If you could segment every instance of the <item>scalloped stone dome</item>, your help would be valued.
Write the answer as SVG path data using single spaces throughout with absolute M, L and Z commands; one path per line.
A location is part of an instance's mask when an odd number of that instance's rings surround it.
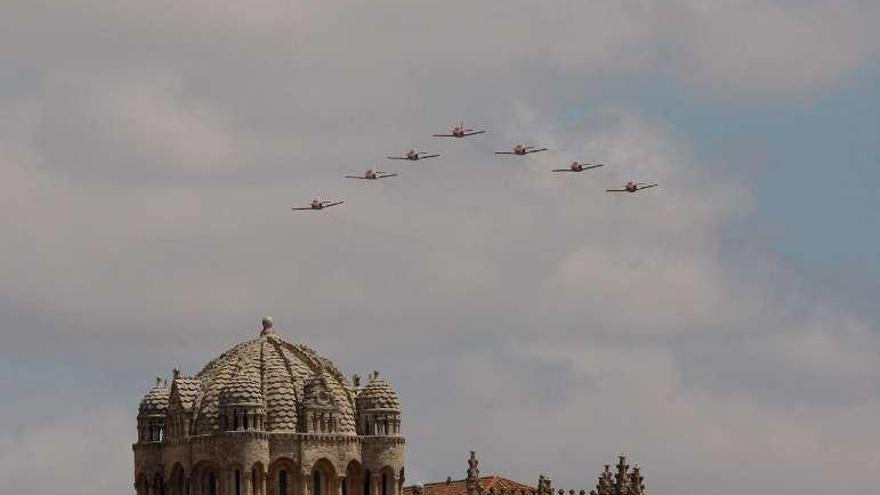
M 329 394 L 338 406 L 338 433 L 355 435 L 354 402 L 354 391 L 333 363 L 306 346 L 283 341 L 264 321 L 264 330 L 258 338 L 236 345 L 206 365 L 195 377 L 201 382 L 202 393 L 194 407 L 194 433 L 198 435 L 212 433 L 218 429 L 218 417 L 220 405 L 231 405 L 236 401 L 258 401 L 262 403 L 265 413 L 264 430 L 269 431 L 296 431 L 305 385 L 317 374 L 325 378 Z
M 230 380 L 223 388 L 219 396 L 219 407 L 228 406 L 257 405 L 262 406 L 263 402 L 262 386 L 257 376 L 249 373 L 241 373 Z
M 375 374 L 371 378 L 367 385 L 359 391 L 356 399 L 359 410 L 365 411 L 370 410 L 385 410 L 400 411 L 400 405 L 398 396 L 389 383 Z
M 168 408 L 170 391 L 167 384 L 163 383 L 160 378 L 157 378 L 156 384 L 143 398 L 139 406 L 139 415 L 164 415 Z

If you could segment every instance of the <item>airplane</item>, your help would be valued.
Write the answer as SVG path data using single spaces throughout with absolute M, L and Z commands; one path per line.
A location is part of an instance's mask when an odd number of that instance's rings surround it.
M 393 177 L 399 175 L 395 173 L 387 173 L 379 171 L 375 171 L 369 168 L 363 175 L 359 176 L 346 175 L 345 178 L 357 179 L 361 179 L 372 180 L 388 178 Z
M 339 205 L 344 203 L 344 201 L 330 202 L 332 201 L 322 201 L 314 198 L 308 207 L 296 207 L 290 208 L 294 211 L 313 210 L 320 210 L 334 206 Z
M 484 133 L 487 131 L 483 130 L 465 129 L 463 121 L 459 125 L 451 128 L 450 134 L 434 134 L 433 137 L 445 137 L 462 138 Z
M 569 168 L 559 169 L 553 169 L 552 172 L 580 172 L 604 166 L 603 164 L 586 164 L 575 161 L 573 161 Z
M 650 184 L 630 181 L 623 185 L 623 189 L 607 189 L 606 192 L 626 192 L 633 193 L 640 190 L 658 186 L 660 184 L 654 183 Z
M 439 154 L 428 154 L 425 152 L 418 152 L 412 149 L 405 154 L 401 156 L 388 156 L 387 159 L 398 160 L 407 160 L 416 161 L 422 159 L 437 157 L 442 156 Z
M 517 144 L 513 149 L 513 151 L 496 151 L 495 154 L 498 155 L 514 155 L 523 156 L 534 153 L 547 150 L 547 148 L 537 148 L 537 150 L 535 146 L 525 146 L 521 144 Z

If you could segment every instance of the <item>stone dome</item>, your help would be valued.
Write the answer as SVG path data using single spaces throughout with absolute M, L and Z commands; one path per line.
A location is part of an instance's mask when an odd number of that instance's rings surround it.
M 262 386 L 257 376 L 249 373 L 242 373 L 229 380 L 220 393 L 219 398 L 219 406 L 241 406 L 254 405 L 263 406 L 263 401 Z
M 358 409 L 362 411 L 377 410 L 399 411 L 400 407 L 398 395 L 387 381 L 378 377 L 378 372 L 374 372 L 366 386 L 359 391 L 356 398 Z
M 338 406 L 338 433 L 355 435 L 354 402 L 354 391 L 333 363 L 306 346 L 285 341 L 276 334 L 270 324 L 264 323 L 263 331 L 258 338 L 238 344 L 207 364 L 195 377 L 201 382 L 202 392 L 193 409 L 194 433 L 198 435 L 208 434 L 218 430 L 219 408 L 237 401 L 252 401 L 261 403 L 265 412 L 264 430 L 271 432 L 296 431 L 306 383 L 316 375 L 324 377 L 333 402 Z
M 147 416 L 156 415 L 164 415 L 168 408 L 170 391 L 166 383 L 163 382 L 162 379 L 157 377 L 156 384 L 143 398 L 139 406 L 139 415 Z

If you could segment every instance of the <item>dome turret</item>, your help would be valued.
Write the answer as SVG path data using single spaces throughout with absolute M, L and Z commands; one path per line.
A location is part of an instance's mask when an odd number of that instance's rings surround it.
M 155 386 L 144 396 L 139 406 L 139 415 L 150 415 L 163 414 L 167 411 L 169 395 L 170 392 L 166 381 L 165 383 L 161 377 L 157 377 Z
M 261 383 L 255 374 L 246 371 L 237 375 L 227 382 L 219 394 L 218 401 L 220 428 L 225 431 L 262 430 L 265 417 L 264 403 Z
M 146 394 L 139 405 L 138 424 L 138 442 L 157 442 L 162 440 L 165 421 L 165 416 L 167 412 L 170 392 L 166 382 L 163 381 L 161 377 L 157 377 L 155 386 Z
M 262 388 L 257 376 L 249 373 L 241 373 L 229 381 L 220 392 L 218 401 L 220 407 L 239 406 L 256 405 L 263 406 L 263 399 Z
M 379 378 L 379 373 L 375 370 L 370 376 L 369 382 L 359 390 L 356 401 L 360 430 L 364 435 L 377 436 L 395 436 L 400 434 L 400 408 L 398 395 L 386 380 Z

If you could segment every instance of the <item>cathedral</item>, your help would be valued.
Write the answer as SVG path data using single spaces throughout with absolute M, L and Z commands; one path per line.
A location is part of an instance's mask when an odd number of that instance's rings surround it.
M 400 400 L 391 385 L 374 371 L 364 383 L 356 374 L 349 381 L 333 363 L 306 346 L 285 341 L 275 332 L 271 318 L 266 317 L 257 338 L 238 344 L 211 361 L 196 376 L 185 376 L 175 369 L 170 384 L 159 378 L 140 403 L 137 419 L 137 441 L 134 445 L 134 487 L 137 495 L 577 495 L 586 495 L 585 490 L 554 490 L 548 477 L 540 476 L 535 487 L 497 476 L 480 477 L 476 455 L 471 451 L 465 479 L 404 487 L 404 439 L 401 433 Z M 644 483 L 637 467 L 631 471 L 622 456 L 614 474 L 607 465 L 591 495 L 644 495 Z

